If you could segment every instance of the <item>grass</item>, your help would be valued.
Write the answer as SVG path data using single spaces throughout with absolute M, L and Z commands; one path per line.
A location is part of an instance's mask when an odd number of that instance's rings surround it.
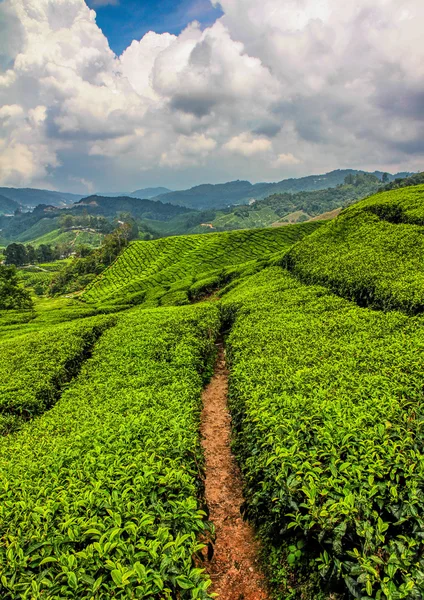
M 95 317 L 93 318 L 53 327 L 11 338 L 3 338 L 0 344 L 0 353 L 2 357 L 0 364 L 0 435 L 20 428 L 24 422 L 46 411 L 55 403 L 65 385 L 79 372 L 81 365 L 96 342 L 105 329 L 113 324 L 113 317 Z

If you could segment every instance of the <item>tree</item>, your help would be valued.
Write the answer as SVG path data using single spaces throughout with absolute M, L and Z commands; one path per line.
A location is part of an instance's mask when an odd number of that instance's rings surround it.
M 27 257 L 27 262 L 30 264 L 34 264 L 32 263 L 36 262 L 36 253 L 35 248 L 31 245 L 27 245 L 26 247 Z
M 28 262 L 27 251 L 24 244 L 13 243 L 8 245 L 5 251 L 5 264 L 8 265 L 22 266 Z
M 52 249 L 50 245 L 42 244 L 36 249 L 37 259 L 39 263 L 48 262 L 52 262 L 56 258 Z
M 20 286 L 17 278 L 15 266 L 0 265 L 0 310 L 17 309 L 27 309 L 32 308 L 33 304 L 29 292 Z
M 61 216 L 59 221 L 59 225 L 62 230 L 68 230 L 72 228 L 74 224 L 74 219 L 72 215 L 67 214 L 62 216 Z
M 382 183 L 388 183 L 389 181 L 389 175 L 386 171 L 384 174 L 383 172 L 382 179 Z

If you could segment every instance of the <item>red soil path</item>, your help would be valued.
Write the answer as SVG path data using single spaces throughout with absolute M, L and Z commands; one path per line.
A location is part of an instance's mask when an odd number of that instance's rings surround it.
M 212 591 L 219 593 L 218 600 L 268 600 L 264 577 L 260 570 L 258 558 L 259 545 L 249 524 L 241 518 L 240 510 L 243 500 L 241 475 L 230 449 L 231 433 L 231 420 L 227 406 L 228 374 L 225 364 L 224 349 L 220 346 L 213 378 L 204 391 L 201 433 L 206 462 L 206 499 L 210 513 L 210 519 L 215 526 L 216 538 L 213 557 L 208 566 L 208 571 L 213 582 Z

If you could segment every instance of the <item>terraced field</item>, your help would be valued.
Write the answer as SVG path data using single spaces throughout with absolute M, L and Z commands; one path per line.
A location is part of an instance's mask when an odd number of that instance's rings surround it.
M 240 265 L 259 259 L 267 259 L 277 252 L 281 252 L 319 227 L 320 223 L 289 226 L 279 229 L 250 230 L 204 235 L 179 236 L 172 238 L 164 238 L 147 242 L 140 241 L 132 243 L 105 272 L 90 285 L 83 294 L 84 300 L 94 302 L 123 302 L 136 295 L 145 302 L 149 299 L 155 306 L 161 298 L 165 303 L 175 303 L 177 298 L 180 304 L 188 302 L 190 297 L 190 289 L 193 284 L 220 274 L 228 274 Z M 175 293 L 167 298 L 168 292 Z

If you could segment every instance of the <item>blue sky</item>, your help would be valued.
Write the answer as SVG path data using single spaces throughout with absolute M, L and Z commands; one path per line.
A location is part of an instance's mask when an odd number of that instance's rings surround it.
M 212 24 L 223 12 L 218 8 L 214 8 L 209 0 L 87 0 L 87 4 L 97 12 L 97 23 L 108 39 L 110 46 L 115 53 L 120 54 L 134 39 L 138 40 L 142 38 L 145 33 L 151 30 L 160 33 L 167 32 L 177 34 L 183 30 L 187 24 L 195 20 L 199 21 L 204 27 Z

